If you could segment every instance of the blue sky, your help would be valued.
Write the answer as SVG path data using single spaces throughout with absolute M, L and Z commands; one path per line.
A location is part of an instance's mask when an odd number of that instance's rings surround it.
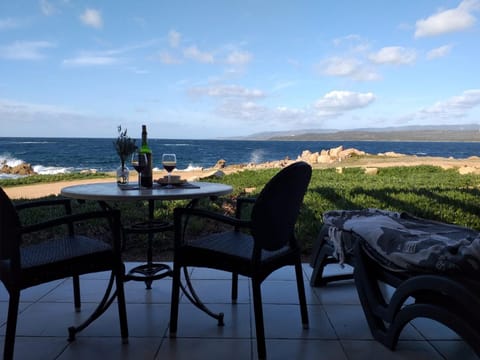
M 170 1 L 148 0 L 131 1 L 91 0 L 1 0 L 0 5 L 0 136 L 116 137 L 117 125 L 122 125 L 134 137 L 140 136 L 141 124 L 147 124 L 150 136 L 156 138 L 201 139 L 249 135 L 256 132 L 304 129 L 346 129 L 411 125 L 478 123 L 480 119 L 480 0 L 422 0 L 418 1 L 340 0 L 234 0 Z

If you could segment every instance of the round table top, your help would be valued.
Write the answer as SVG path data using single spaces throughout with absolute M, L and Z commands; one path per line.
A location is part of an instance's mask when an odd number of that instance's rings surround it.
M 108 183 L 94 183 L 70 186 L 66 187 L 61 190 L 61 195 L 70 198 L 85 200 L 101 200 L 106 201 L 110 200 L 119 201 L 150 200 L 173 200 L 192 199 L 225 195 L 231 193 L 233 189 L 230 185 L 206 182 L 190 182 L 181 186 L 177 186 L 170 188 L 156 184 L 151 188 L 140 188 L 135 185 L 129 185 L 124 187 L 120 187 L 114 182 Z

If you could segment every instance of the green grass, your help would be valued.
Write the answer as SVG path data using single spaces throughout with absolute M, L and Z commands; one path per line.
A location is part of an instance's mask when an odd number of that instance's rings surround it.
M 418 216 L 465 226 L 480 230 L 480 202 L 480 175 L 461 175 L 455 170 L 444 170 L 439 167 L 427 166 L 397 167 L 381 168 L 377 175 L 367 175 L 361 168 L 345 168 L 342 173 L 337 173 L 335 169 L 317 169 L 313 171 L 312 179 L 304 199 L 304 205 L 301 210 L 297 227 L 298 237 L 302 243 L 306 256 L 310 253 L 318 232 L 322 225 L 322 214 L 326 211 L 336 209 L 380 208 L 395 211 L 405 211 Z M 207 180 L 231 184 L 234 189 L 233 193 L 212 203 L 205 201 L 200 206 L 210 206 L 222 212 L 230 212 L 237 196 L 255 196 L 279 169 L 270 169 L 266 170 L 249 170 L 228 175 L 220 179 Z M 121 209 L 123 220 L 126 225 L 146 218 L 146 204 L 141 202 L 111 204 Z M 144 256 L 145 240 L 133 239 L 127 245 L 126 257 L 130 259 Z M 184 206 L 186 202 L 174 201 L 157 203 L 156 215 L 160 217 L 169 217 L 176 206 Z M 171 234 L 167 234 L 155 240 L 158 247 L 171 247 Z M 91 209 L 98 206 L 94 201 L 81 204 L 75 203 L 75 211 L 80 211 L 86 207 Z
M 322 215 L 325 211 L 337 209 L 347 209 L 378 208 L 410 213 L 417 216 L 469 227 L 480 230 L 480 175 L 460 175 L 455 169 L 445 170 L 439 167 L 429 166 L 418 166 L 414 167 L 395 167 L 381 168 L 377 175 L 368 175 L 360 168 L 345 168 L 341 174 L 334 169 L 318 169 L 313 171 L 312 178 L 307 192 L 304 199 L 304 204 L 299 218 L 297 230 L 306 252 L 310 252 L 319 230 L 323 222 Z M 257 170 L 234 174 L 226 177 L 220 181 L 233 185 L 235 189 L 234 196 L 243 195 L 242 188 L 257 187 L 256 192 L 260 191 L 264 183 L 279 170 Z

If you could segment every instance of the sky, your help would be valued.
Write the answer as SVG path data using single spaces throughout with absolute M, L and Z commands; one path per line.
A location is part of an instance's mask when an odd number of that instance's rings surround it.
M 116 137 L 119 125 L 132 137 L 140 137 L 142 123 L 147 125 L 149 137 L 177 139 L 210 139 L 234 137 L 272 131 L 376 128 L 413 125 L 476 124 L 480 122 L 480 0 L 427 0 L 409 1 L 387 0 L 149 0 L 127 1 L 95 0 L 0 0 L 0 136 L 53 137 Z

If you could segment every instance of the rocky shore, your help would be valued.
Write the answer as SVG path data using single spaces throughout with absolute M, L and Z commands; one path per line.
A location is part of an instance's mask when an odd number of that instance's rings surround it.
M 26 163 L 22 163 L 15 166 L 10 166 L 5 163 L 7 162 L 3 162 L 0 166 L 0 173 L 16 175 L 24 176 L 27 175 L 31 175 L 35 174 L 35 172 L 30 164 Z
M 218 160 L 214 167 L 190 171 L 179 171 L 174 173 L 189 181 L 196 181 L 213 176 L 218 177 L 240 171 L 284 167 L 295 161 L 306 161 L 314 168 L 318 169 L 327 168 L 334 168 L 339 172 L 348 167 L 359 167 L 364 169 L 366 174 L 375 175 L 379 168 L 391 166 L 409 166 L 430 165 L 437 166 L 447 169 L 456 169 L 462 174 L 480 174 L 480 157 L 472 157 L 465 159 L 413 156 L 390 152 L 377 154 L 369 154 L 357 149 L 351 148 L 346 149 L 341 146 L 336 148 L 314 152 L 307 150 L 303 151 L 296 159 L 285 159 L 262 163 L 229 164 L 223 159 Z M 16 199 L 20 198 L 31 199 L 51 195 L 58 195 L 63 187 L 76 184 L 103 181 L 108 182 L 114 179 L 113 173 L 111 178 L 86 180 L 66 181 L 44 184 L 39 184 L 24 186 L 9 187 L 4 189 L 11 198 Z M 21 167 L 8 169 L 4 164 L 0 168 L 0 172 L 13 171 L 20 171 Z M 155 173 L 153 177 L 158 178 L 166 174 L 161 171 Z M 27 171 L 32 167 L 28 164 L 24 164 L 23 168 Z M 135 182 L 135 176 L 130 180 Z
M 215 166 L 215 169 L 224 170 L 260 169 L 273 168 L 281 168 L 295 161 L 304 161 L 310 164 L 314 168 L 335 168 L 340 172 L 342 168 L 349 167 L 359 167 L 364 168 L 366 173 L 375 173 L 376 168 L 392 166 L 409 166 L 428 165 L 439 166 L 445 169 L 457 169 L 462 174 L 472 173 L 476 174 L 480 174 L 480 157 L 475 156 L 464 159 L 461 159 L 409 155 L 391 152 L 372 154 L 353 148 L 345 148 L 341 146 L 313 153 L 309 150 L 305 150 L 295 159 L 286 159 L 257 164 L 257 163 L 227 165 L 225 160 L 219 160 Z

